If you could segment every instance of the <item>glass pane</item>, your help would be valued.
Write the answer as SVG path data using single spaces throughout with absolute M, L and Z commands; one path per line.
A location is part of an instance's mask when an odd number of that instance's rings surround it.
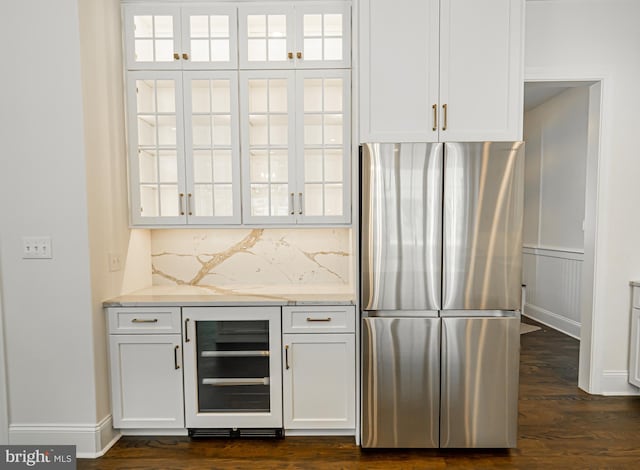
M 173 38 L 173 17 L 169 15 L 163 16 L 154 16 L 155 28 L 155 38 Z
M 230 112 L 231 105 L 230 104 L 230 84 L 229 80 L 214 80 L 211 82 L 212 86 L 212 103 L 213 111 L 217 113 L 221 113 Z
M 138 144 L 141 146 L 152 146 L 156 144 L 155 120 L 155 116 L 142 116 L 138 116 Z
M 213 116 L 213 146 L 227 146 L 231 145 L 231 123 L 230 116 L 226 116 Z
M 192 105 L 192 111 L 196 113 L 207 113 L 211 111 L 210 106 L 210 99 L 209 80 L 192 80 L 191 83 Z
M 322 112 L 323 93 L 322 86 L 322 79 L 304 79 L 304 112 Z
M 341 112 L 343 109 L 343 79 L 339 78 L 335 79 L 325 79 L 324 86 L 324 111 Z
M 330 216 L 343 216 L 342 204 L 343 206 L 343 189 L 342 184 L 325 184 L 325 215 Z
M 304 42 L 304 53 L 303 58 L 306 60 L 322 60 L 322 39 L 318 38 L 310 39 L 305 37 Z
M 159 176 L 160 182 L 169 183 L 173 183 L 177 182 L 178 178 L 177 173 L 177 156 L 175 151 L 160 151 L 159 156 Z
M 324 117 L 324 143 L 334 145 L 343 144 L 343 130 L 342 115 L 337 114 L 333 115 L 326 114 Z
M 252 146 L 260 146 L 267 145 L 268 141 L 267 126 L 267 116 L 263 115 L 249 115 L 249 144 Z
M 144 217 L 155 217 L 159 215 L 158 205 L 157 188 L 155 185 L 141 185 L 140 188 L 141 215 Z
M 288 141 L 288 117 L 285 115 L 271 115 L 269 120 L 270 124 L 269 129 L 269 141 L 271 145 L 287 145 Z
M 230 60 L 229 41 L 228 39 L 220 39 L 216 40 L 211 40 L 211 60 L 215 62 L 226 62 Z
M 323 157 L 322 150 L 310 149 L 305 149 L 304 156 L 304 174 L 305 182 L 316 182 L 323 181 Z
M 262 38 L 266 37 L 266 19 L 265 15 L 247 15 L 247 33 L 249 38 Z
M 286 15 L 268 15 L 268 36 L 272 38 L 286 38 Z
M 338 182 L 343 180 L 343 158 L 342 149 L 325 149 L 324 160 L 324 177 L 325 181 Z
M 209 38 L 208 21 L 208 16 L 200 15 L 190 16 L 190 37 L 195 38 Z M 192 54 L 193 54 L 193 49 L 191 50 Z
M 179 215 L 178 205 L 179 205 L 178 193 L 178 189 L 177 185 L 160 185 L 160 216 L 175 216 Z
M 324 60 L 342 60 L 342 38 L 324 38 Z
M 229 17 L 225 15 L 212 15 L 210 18 L 211 33 L 211 37 L 220 38 L 229 38 Z
M 139 158 L 139 171 L 140 173 L 139 178 L 140 182 L 152 183 L 157 182 L 157 161 L 154 153 L 149 152 L 143 150 L 138 152 Z
M 287 113 L 287 79 L 271 79 L 269 82 L 269 112 L 276 112 Z
M 322 144 L 322 115 L 304 115 L 304 145 L 318 145 Z
M 153 38 L 152 16 L 148 15 L 140 15 L 142 16 L 135 15 L 133 19 L 134 23 L 134 38 Z
M 153 113 L 155 110 L 155 103 L 154 84 L 153 80 L 136 80 L 137 100 L 137 113 Z
M 305 184 L 305 190 L 304 211 L 305 215 L 312 216 L 323 216 L 322 184 Z
M 269 186 L 266 184 L 251 184 L 251 215 L 256 216 L 265 216 L 269 215 L 269 200 L 268 196 L 269 192 Z
M 174 60 L 173 54 L 174 52 L 173 40 L 155 40 L 155 60 L 158 62 L 170 62 Z
M 203 40 L 191 40 L 191 55 L 190 60 L 194 62 L 209 62 L 209 41 L 205 39 Z
M 213 191 L 211 185 L 195 185 L 194 201 L 195 203 L 195 216 L 214 216 L 213 197 Z
M 284 216 L 289 215 L 288 184 L 273 184 L 270 186 L 271 192 L 271 215 L 280 216 Z
M 135 40 L 135 60 L 139 62 L 149 62 L 153 61 L 153 40 Z
M 270 179 L 271 182 L 288 182 L 288 155 L 286 150 L 271 150 L 270 153 L 270 172 L 271 170 Z
M 303 15 L 304 32 L 304 36 L 307 37 L 315 36 L 316 37 L 322 36 L 322 15 L 316 14 L 311 15 Z
M 232 155 L 230 150 L 218 150 L 213 152 L 213 167 L 214 181 L 217 183 L 232 183 Z
M 268 182 L 269 177 L 268 156 L 266 151 L 252 151 L 250 155 L 250 178 L 251 182 Z
M 267 80 L 249 80 L 248 87 L 249 85 L 249 112 L 254 113 L 268 112 L 267 101 Z
M 342 36 L 342 30 L 343 14 L 325 14 L 324 17 L 324 36 Z
M 248 39 L 248 61 L 266 61 L 266 39 Z
M 233 200 L 232 185 L 214 185 L 214 212 L 216 216 L 233 216 Z
M 174 80 L 156 80 L 157 100 L 157 106 L 158 112 L 175 113 L 175 84 Z
M 268 61 L 283 61 L 287 60 L 286 39 L 268 39 Z
M 193 153 L 193 160 L 194 182 L 198 183 L 213 182 L 212 172 L 212 168 L 211 155 L 209 150 L 195 150 Z
M 210 116 L 192 116 L 192 127 L 193 147 L 209 147 L 212 145 L 211 124 L 211 120 Z

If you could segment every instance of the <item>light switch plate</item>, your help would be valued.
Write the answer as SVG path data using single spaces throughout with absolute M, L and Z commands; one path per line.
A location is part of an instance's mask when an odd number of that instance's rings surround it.
M 52 259 L 52 251 L 51 236 L 26 236 L 22 238 L 23 246 L 23 252 L 22 259 Z

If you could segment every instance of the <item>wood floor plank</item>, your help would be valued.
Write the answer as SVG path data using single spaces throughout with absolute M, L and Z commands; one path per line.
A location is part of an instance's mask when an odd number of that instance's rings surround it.
M 127 469 L 135 470 L 222 469 L 422 469 L 462 468 L 569 469 L 598 468 L 640 469 L 640 397 L 614 397 L 592 396 L 577 388 L 579 342 L 543 325 L 542 329 L 522 336 L 519 407 L 519 437 L 517 449 L 461 450 L 396 450 L 360 449 L 349 437 L 290 437 L 280 440 L 191 439 L 187 437 L 124 437 L 104 456 L 96 460 L 79 459 L 77 469 L 102 470 Z

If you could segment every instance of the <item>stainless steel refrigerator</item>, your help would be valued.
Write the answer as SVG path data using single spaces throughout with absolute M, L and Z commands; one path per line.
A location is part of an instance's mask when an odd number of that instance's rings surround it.
M 523 142 L 482 142 L 478 143 L 432 143 L 364 144 L 361 165 L 361 303 L 363 312 L 362 341 L 362 447 L 445 447 L 449 448 L 482 447 L 506 448 L 517 446 L 517 419 L 524 160 Z

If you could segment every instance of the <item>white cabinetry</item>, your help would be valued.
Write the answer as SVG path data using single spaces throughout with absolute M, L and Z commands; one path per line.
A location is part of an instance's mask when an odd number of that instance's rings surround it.
M 520 140 L 522 135 L 524 0 L 362 0 L 360 12 L 360 104 L 360 142 L 461 141 L 501 141 Z
M 112 411 L 114 429 L 163 429 L 184 428 L 183 381 L 180 324 L 180 308 L 108 308 L 108 317 Z
M 629 374 L 628 376 L 629 382 L 637 387 L 640 387 L 640 287 L 634 285 L 633 290 L 633 307 L 631 311 L 631 327 L 629 355 Z
M 327 429 L 348 431 L 355 429 L 355 405 L 356 401 L 355 368 L 356 357 L 355 346 L 355 314 L 354 307 L 283 307 L 283 392 L 284 424 L 285 430 L 302 430 Z

